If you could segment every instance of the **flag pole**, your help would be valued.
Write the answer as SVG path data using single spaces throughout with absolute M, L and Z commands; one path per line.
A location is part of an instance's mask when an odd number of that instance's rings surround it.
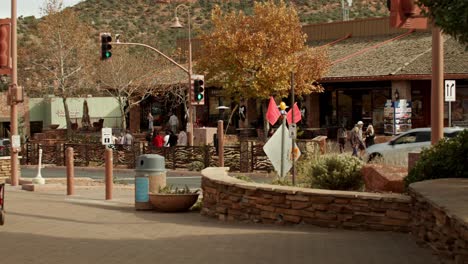
M 294 74 L 295 73 L 291 72 L 291 102 L 292 110 L 291 108 L 292 113 L 291 130 L 294 129 L 294 126 L 297 130 L 297 126 L 295 126 L 294 110 L 295 99 L 294 88 Z M 292 185 L 295 186 L 295 140 L 297 131 L 296 129 L 296 133 L 292 133 L 292 145 L 291 152 L 293 153 L 290 153 L 292 158 Z

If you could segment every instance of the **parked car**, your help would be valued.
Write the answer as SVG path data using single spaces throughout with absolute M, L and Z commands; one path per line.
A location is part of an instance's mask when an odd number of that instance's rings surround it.
M 429 147 L 431 144 L 431 128 L 418 128 L 416 129 L 412 129 L 397 136 L 388 142 L 379 144 L 372 145 L 366 149 L 366 155 L 363 159 L 369 162 L 381 157 L 386 161 L 407 161 L 408 153 L 414 151 L 421 151 L 425 147 Z M 454 137 L 463 130 L 463 128 L 455 127 L 448 128 L 444 128 L 444 137 L 449 138 Z
M 0 139 L 0 156 L 4 156 L 9 155 L 10 141 L 10 139 L 6 138 L 2 138 L 4 139 Z

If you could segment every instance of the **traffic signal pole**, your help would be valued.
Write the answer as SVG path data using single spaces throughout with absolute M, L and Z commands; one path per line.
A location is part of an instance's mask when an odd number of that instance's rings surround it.
M 16 0 L 11 0 L 11 49 L 12 63 L 11 84 L 9 88 L 10 108 L 10 131 L 11 139 L 18 134 L 18 118 L 16 96 L 17 95 L 13 96 L 14 91 L 17 86 L 17 5 Z M 11 186 L 17 186 L 19 182 L 18 171 L 19 159 L 18 150 L 17 148 L 13 148 L 13 144 L 11 144 Z M 13 139 L 9 142 L 13 143 Z
M 191 85 L 192 68 L 192 64 L 191 41 L 189 41 L 189 58 L 188 69 L 176 62 L 171 58 L 155 48 L 146 44 L 141 43 L 125 42 L 112 42 L 109 44 L 116 45 L 125 45 L 140 46 L 148 48 L 156 52 L 163 57 L 184 71 L 188 74 L 188 89 L 187 87 L 188 99 L 187 105 L 188 111 L 188 122 L 187 126 L 188 142 L 189 146 L 193 146 L 193 116 L 195 113 L 195 111 L 192 111 L 193 108 L 191 104 L 192 101 L 190 89 Z

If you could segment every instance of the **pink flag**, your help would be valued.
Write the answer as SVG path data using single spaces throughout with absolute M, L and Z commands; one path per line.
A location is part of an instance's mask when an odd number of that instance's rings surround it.
M 287 120 L 288 124 L 289 124 L 293 123 L 292 116 L 292 110 L 294 110 L 294 123 L 298 123 L 301 119 L 301 114 L 300 110 L 297 105 L 297 103 L 295 103 L 293 107 L 293 109 L 289 110 L 289 112 L 287 114 Z
M 273 97 L 270 97 L 270 99 L 268 109 L 266 114 L 266 118 L 272 126 L 273 125 L 277 122 L 277 121 L 280 116 L 281 116 L 280 111 L 279 111 L 277 106 Z

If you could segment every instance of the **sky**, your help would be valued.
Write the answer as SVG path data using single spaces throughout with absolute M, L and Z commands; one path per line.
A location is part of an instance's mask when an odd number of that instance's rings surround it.
M 17 15 L 18 17 L 22 15 L 25 16 L 29 16 L 33 15 L 40 18 L 40 9 L 44 4 L 46 0 L 17 0 Z M 11 0 L 0 0 L 0 18 L 7 18 L 11 17 Z M 63 0 L 64 6 L 70 6 L 82 1 L 83 0 Z

